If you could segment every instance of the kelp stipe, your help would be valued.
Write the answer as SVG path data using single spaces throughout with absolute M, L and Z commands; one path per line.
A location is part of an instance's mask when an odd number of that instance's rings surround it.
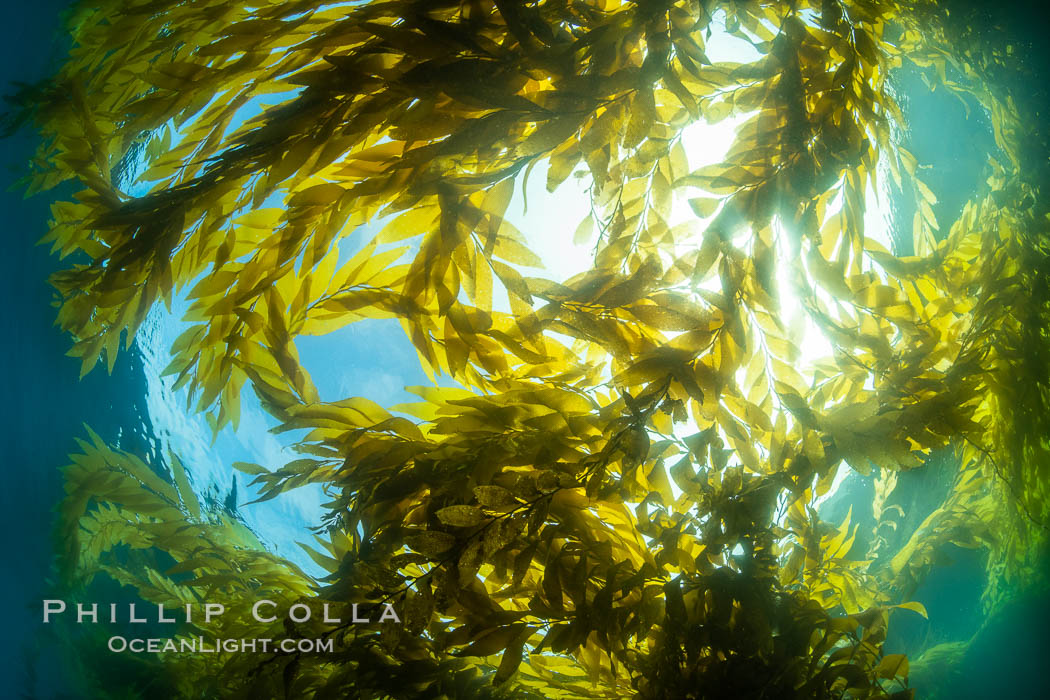
M 1014 87 L 988 81 L 1010 68 L 1006 49 L 974 42 L 934 3 L 491 2 L 278 3 L 253 7 L 205 1 L 83 5 L 71 21 L 76 47 L 36 113 L 44 138 L 32 189 L 74 179 L 86 187 L 74 201 L 56 203 L 49 241 L 63 255 L 79 250 L 93 260 L 54 277 L 61 299 L 58 317 L 86 371 L 103 355 L 111 362 L 154 304 L 182 291 L 192 302 L 169 369 L 217 431 L 238 420 L 241 390 L 249 385 L 284 430 L 306 430 L 300 458 L 284 466 L 240 464 L 268 499 L 306 483 L 324 484 L 334 496 L 313 559 L 330 574 L 317 583 L 239 536 L 233 523 L 204 519 L 179 481 L 153 484 L 130 456 L 93 444 L 86 469 L 109 475 L 89 478 L 75 469 L 67 523 L 81 561 L 152 595 L 258 597 L 261 588 L 318 605 L 394 603 L 404 625 L 222 630 L 222 634 L 331 637 L 332 654 L 170 656 L 188 697 L 218 687 L 232 696 L 479 697 L 911 698 L 906 657 L 882 652 L 891 610 L 925 611 L 909 598 L 946 543 L 988 550 L 987 606 L 1000 605 L 1007 585 L 1030 583 L 1046 538 L 1048 321 L 1046 163 L 1030 156 L 1034 112 Z M 920 179 L 922 165 L 893 134 L 904 118 L 887 81 L 906 62 L 927 69 L 944 89 L 974 96 L 989 113 L 1000 153 L 989 154 L 987 180 L 954 222 L 936 222 L 936 194 Z M 360 397 L 324 403 L 297 355 L 295 339 L 368 318 L 398 319 L 428 373 L 452 376 L 460 388 L 419 388 L 419 404 L 385 408 Z M 505 215 L 516 189 L 542 161 L 552 190 L 576 171 L 590 180 L 591 214 L 564 237 L 595 241 L 594 268 L 566 281 L 527 276 L 539 259 Z M 958 465 L 947 496 L 914 531 L 895 539 L 897 472 L 919 468 L 937 450 L 952 450 Z M 910 255 L 896 256 L 863 230 L 868 191 L 886 177 L 916 202 Z M 842 465 L 876 475 L 873 530 L 862 552 L 852 514 L 839 523 L 822 522 L 816 509 Z M 714 123 L 732 114 L 744 120 L 723 162 L 692 169 L 680 133 L 697 119 Z M 177 583 L 156 569 L 104 566 L 110 526 L 125 545 L 167 552 L 194 581 Z M 806 317 L 833 346 L 831 357 L 801 368 L 799 332 L 781 319 L 783 281 L 793 288 Z M 751 63 L 711 62 L 705 46 L 715 21 L 759 52 Z M 115 186 L 113 172 L 136 143 L 144 145 L 146 194 L 133 198 Z M 337 241 L 383 218 L 387 223 L 357 255 L 341 261 Z M 238 111 L 267 94 L 277 103 L 237 125 Z M 694 215 L 676 223 L 675 202 L 687 200 Z

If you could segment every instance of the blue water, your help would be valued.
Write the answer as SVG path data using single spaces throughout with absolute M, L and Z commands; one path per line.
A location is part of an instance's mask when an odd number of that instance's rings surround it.
M 133 424 L 135 388 L 127 359 L 119 363 L 114 377 L 91 376 L 78 384 L 74 360 L 63 356 L 69 344 L 52 326 L 53 317 L 46 277 L 55 264 L 35 242 L 46 230 L 48 204 L 44 196 L 25 202 L 20 193 L 9 191 L 15 168 L 21 168 L 33 151 L 33 142 L 24 135 L 0 141 L 1 176 L 4 186 L 0 202 L 4 268 L 0 281 L 5 310 L 0 355 L 3 371 L 0 375 L 0 422 L 3 438 L 3 487 L 0 491 L 0 522 L 7 564 L 0 580 L 4 620 L 0 651 L 0 696 L 15 697 L 36 674 L 35 689 L 40 697 L 53 697 L 65 684 L 59 671 L 35 672 L 36 664 L 27 663 L 27 656 L 47 657 L 54 649 L 36 642 L 37 620 L 33 605 L 43 589 L 51 555 L 52 508 L 62 495 L 58 471 L 85 416 L 90 415 L 100 428 L 112 434 L 120 424 Z M 4 84 L 11 80 L 31 81 L 42 77 L 61 55 L 62 46 L 56 36 L 57 14 L 67 3 L 51 0 L 42 0 L 29 4 L 8 5 L 9 20 L 0 27 L 0 62 Z

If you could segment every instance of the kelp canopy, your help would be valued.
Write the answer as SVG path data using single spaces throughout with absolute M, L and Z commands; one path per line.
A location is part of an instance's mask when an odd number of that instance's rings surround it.
M 301 430 L 300 458 L 286 465 L 240 465 L 270 499 L 302 484 L 321 483 L 331 498 L 313 557 L 330 575 L 317 581 L 272 554 L 230 516 L 201 508 L 176 458 L 171 473 L 93 438 L 67 469 L 69 495 L 61 510 L 65 571 L 70 582 L 105 573 L 153 602 L 305 602 L 317 611 L 309 623 L 258 623 L 230 614 L 199 631 L 215 637 L 332 638 L 333 653 L 159 655 L 182 696 L 425 698 L 457 697 L 909 698 L 907 658 L 881 652 L 892 608 L 923 609 L 907 600 L 947 544 L 988 550 L 987 605 L 995 606 L 1005 581 L 1030 580 L 1047 521 L 1048 220 L 1041 184 L 1046 165 L 1025 98 L 997 79 L 1010 74 L 1010 46 L 975 40 L 934 3 L 855 0 L 779 3 L 680 0 L 281 2 L 111 0 L 78 6 L 69 18 L 74 42 L 67 64 L 28 104 L 45 137 L 29 187 L 38 191 L 72 180 L 84 189 L 55 205 L 49 243 L 77 263 L 55 276 L 59 318 L 87 372 L 103 356 L 110 365 L 154 305 L 179 293 L 193 301 L 168 369 L 218 431 L 238 421 L 240 393 L 249 386 L 285 431 Z M 998 151 L 989 155 L 985 182 L 953 221 L 934 221 L 935 194 L 921 179 L 890 78 L 908 64 L 989 112 Z M 296 337 L 325 334 L 361 319 L 398 319 L 427 373 L 452 377 L 458 388 L 419 388 L 420 403 L 386 408 L 358 396 L 325 403 L 297 358 Z M 505 220 L 508 204 L 539 163 L 551 190 L 576 172 L 589 184 L 592 215 L 566 224 L 564 237 L 594 242 L 593 268 L 566 281 L 533 276 L 529 234 Z M 893 534 L 897 475 L 946 450 L 954 456 L 949 493 L 914 532 Z M 820 520 L 814 505 L 846 467 L 875 477 L 875 534 Z M 894 188 L 917 203 L 913 227 L 892 252 L 863 231 L 868 192 Z M 692 170 L 680 136 L 689 123 L 746 115 L 723 162 Z M 799 332 L 782 318 L 780 289 L 789 286 L 834 353 L 803 370 Z M 319 610 L 392 602 L 405 624 L 325 625 Z M 704 50 L 714 24 L 753 45 L 761 57 L 750 63 L 711 62 Z M 125 177 L 139 160 L 147 194 L 130 196 Z M 337 243 L 378 231 L 348 260 Z M 689 200 L 693 215 L 672 222 L 673 202 Z

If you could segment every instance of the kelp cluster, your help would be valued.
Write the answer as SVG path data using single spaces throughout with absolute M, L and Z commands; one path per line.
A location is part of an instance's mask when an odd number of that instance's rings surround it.
M 101 356 L 111 364 L 154 305 L 179 293 L 192 301 L 168 371 L 218 430 L 238 421 L 241 392 L 249 386 L 285 431 L 301 431 L 300 458 L 284 465 L 238 465 L 270 499 L 303 484 L 321 484 L 332 498 L 312 556 L 330 574 L 317 581 L 271 554 L 231 517 L 202 510 L 175 459 L 172 484 L 134 456 L 92 441 L 74 459 L 61 521 L 70 580 L 106 573 L 153 602 L 274 600 L 332 606 L 395 604 L 404 624 L 251 623 L 227 616 L 202 631 L 215 637 L 333 638 L 335 653 L 160 655 L 187 696 L 386 697 L 909 698 L 907 658 L 882 652 L 892 609 L 924 610 L 907 600 L 946 544 L 988 549 L 990 605 L 1006 579 L 1028 579 L 1050 515 L 1047 498 L 1047 217 L 1039 179 L 1022 166 L 1029 128 L 1019 96 L 984 79 L 1010 62 L 997 46 L 962 51 L 937 4 L 873 0 L 799 2 L 400 0 L 360 3 L 106 0 L 74 9 L 69 62 L 31 98 L 44 139 L 29 186 L 38 191 L 72 179 L 85 189 L 54 207 L 49 243 L 77 263 L 55 276 L 59 318 L 87 372 Z M 987 180 L 953 222 L 937 222 L 921 166 L 896 134 L 905 124 L 890 78 L 908 62 L 989 111 L 999 152 L 989 155 Z M 296 337 L 325 334 L 361 319 L 399 320 L 427 373 L 454 378 L 457 388 L 420 388 L 416 404 L 386 408 L 360 397 L 324 402 L 296 354 Z M 515 192 L 542 162 L 551 191 L 575 173 L 589 183 L 591 215 L 563 235 L 594 243 L 593 268 L 565 281 L 531 275 L 539 259 L 505 215 Z M 950 493 L 914 532 L 893 538 L 896 475 L 947 449 L 958 461 Z M 842 466 L 876 476 L 874 533 L 868 551 L 855 545 L 856 525 L 821 522 L 815 507 Z M 864 232 L 868 192 L 881 188 L 915 198 L 912 251 L 889 251 Z M 691 170 L 681 132 L 695 120 L 718 121 L 732 115 L 745 118 L 723 162 Z M 800 372 L 800 333 L 781 314 L 785 286 L 833 348 L 833 355 Z M 715 27 L 753 45 L 760 58 L 743 64 L 710 61 L 704 47 Z M 356 255 L 340 255 L 340 240 L 368 235 Z M 142 160 L 136 197 L 120 179 Z M 686 200 L 693 214 L 677 223 L 671 209 Z

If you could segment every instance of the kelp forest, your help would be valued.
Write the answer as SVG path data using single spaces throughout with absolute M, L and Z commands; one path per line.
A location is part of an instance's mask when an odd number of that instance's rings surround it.
M 202 499 L 185 454 L 140 454 L 84 428 L 63 471 L 66 497 L 56 509 L 54 597 L 75 601 L 97 586 L 176 611 L 216 603 L 238 613 L 180 621 L 164 634 L 177 638 L 330 640 L 325 652 L 294 645 L 249 653 L 120 655 L 126 675 L 155 685 L 92 690 L 98 697 L 455 699 L 496 698 L 894 699 L 943 697 L 944 674 L 979 675 L 964 639 L 905 638 L 929 614 L 917 591 L 961 551 L 979 564 L 979 614 L 990 619 L 1020 596 L 1045 593 L 1050 499 L 1050 169 L 1045 88 L 1009 35 L 968 4 L 922 0 L 357 0 L 95 0 L 67 11 L 68 55 L 50 80 L 22 87 L 7 111 L 8 124 L 32 124 L 40 140 L 23 185 L 53 201 L 44 243 L 62 263 L 52 279 L 55 318 L 82 373 L 110 371 L 156 309 L 184 310 L 164 375 L 215 435 L 238 428 L 244 397 L 255 396 L 296 458 L 280 463 L 231 463 L 243 486 L 235 509 Z M 379 321 L 397 324 L 429 381 L 408 402 L 385 406 L 355 393 L 325 401 L 296 343 Z M 988 125 L 971 190 L 947 193 L 912 144 L 910 90 L 931 91 Z M 237 513 L 312 485 L 324 494 L 324 517 L 302 536 L 313 570 L 275 552 Z M 588 214 L 557 219 L 556 241 L 587 249 L 587 269 L 568 277 L 546 271 L 536 235 L 509 212 L 551 206 L 523 196 L 537 179 L 549 193 L 580 187 Z M 720 161 L 698 165 L 688 131 L 733 123 Z M 105 641 L 82 625 L 69 640 L 72 654 L 105 654 Z M 751 60 L 723 61 L 711 47 L 725 39 L 746 43 Z M 832 518 L 824 505 L 841 497 L 845 482 L 859 495 Z M 893 202 L 892 223 L 870 217 L 880 199 Z

